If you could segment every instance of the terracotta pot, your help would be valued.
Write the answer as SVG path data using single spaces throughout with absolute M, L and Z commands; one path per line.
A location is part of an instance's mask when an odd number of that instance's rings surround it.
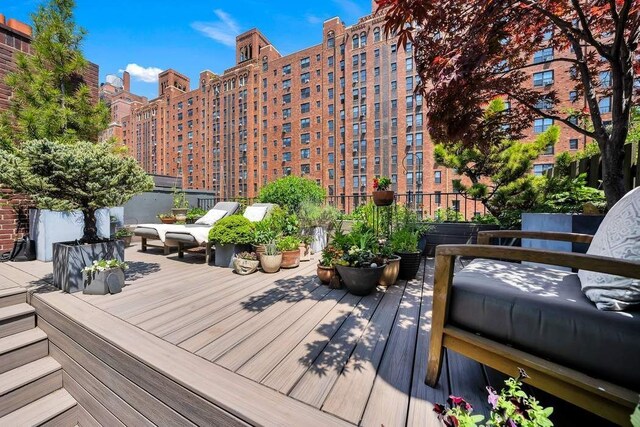
M 278 272 L 280 268 L 282 263 L 283 256 L 281 253 L 276 255 L 265 255 L 264 252 L 260 258 L 260 264 L 263 272 L 268 273 L 273 273 Z
M 373 191 L 372 195 L 373 197 L 373 201 L 376 206 L 387 206 L 391 205 L 394 201 L 394 191 L 389 190 L 385 191 Z
M 163 217 L 165 218 L 160 218 L 161 222 L 164 224 L 173 224 L 178 220 L 174 217 Z
M 370 294 L 376 287 L 384 270 L 385 266 L 359 268 L 337 265 L 336 268 L 345 286 L 349 291 L 351 293 L 358 296 L 364 296 Z
M 395 253 L 401 258 L 399 271 L 398 278 L 404 280 L 414 280 L 419 269 L 422 257 L 420 252 L 412 252 L 410 253 Z
M 297 250 L 287 251 L 282 251 L 282 261 L 281 268 L 294 268 L 299 266 L 300 262 L 300 252 L 298 248 Z
M 333 267 L 321 266 L 319 263 L 317 266 L 317 274 L 320 280 L 323 284 L 329 284 L 331 280 L 335 274 L 335 268 Z
M 239 258 L 235 258 L 233 262 L 234 270 L 238 274 L 243 275 L 247 275 L 252 273 L 256 271 L 260 265 L 260 261 L 256 260 L 243 259 Z
M 311 259 L 311 253 L 310 246 L 304 243 L 301 243 L 299 247 L 300 257 L 300 261 L 310 261 Z
M 379 284 L 383 286 L 390 286 L 395 284 L 397 280 L 399 272 L 401 258 L 395 255 L 391 255 L 387 260 L 387 264 L 384 269 L 382 275 L 380 279 Z
M 124 246 L 127 247 L 131 246 L 132 236 L 126 236 L 119 239 L 124 242 Z
M 264 244 L 261 244 L 257 245 L 252 245 L 253 251 L 256 255 L 258 260 L 260 260 L 261 256 L 265 252 L 266 248 Z

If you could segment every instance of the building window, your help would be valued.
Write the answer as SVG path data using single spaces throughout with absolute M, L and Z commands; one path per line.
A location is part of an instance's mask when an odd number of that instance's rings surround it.
M 434 202 L 436 205 L 440 205 L 441 203 L 441 192 L 439 191 L 435 191 L 434 198 Z
M 301 83 L 304 84 L 308 84 L 310 81 L 310 73 L 308 72 L 304 73 L 303 72 L 300 76 Z
M 599 104 L 599 110 L 602 114 L 611 112 L 611 97 L 605 97 L 600 100 L 598 106 Z
M 354 49 L 359 47 L 359 38 L 357 34 L 354 34 L 352 37 L 352 48 Z
M 569 148 L 572 150 L 577 150 L 578 148 L 579 140 L 574 138 L 573 138 L 569 140 Z
M 406 71 L 412 71 L 413 69 L 413 58 L 406 58 L 405 63 L 406 61 Z
M 409 76 L 410 77 L 406 77 L 406 90 L 408 91 L 413 90 L 413 77 Z
M 362 32 L 360 35 L 360 45 L 361 47 L 365 47 L 367 43 L 367 36 L 366 32 Z
M 554 164 L 535 164 L 533 168 L 534 175 L 538 176 L 543 175 L 545 171 L 552 168 Z
M 538 72 L 533 74 L 534 87 L 540 87 L 547 86 L 553 84 L 554 80 L 554 73 L 552 69 L 548 71 Z
M 291 74 L 291 66 L 292 65 L 288 64 L 284 66 L 283 67 L 282 72 L 283 70 L 283 75 L 287 75 Z
M 542 133 L 546 131 L 549 127 L 553 125 L 553 120 L 548 118 L 539 118 L 534 120 L 534 133 Z
M 291 137 L 286 137 L 284 138 L 283 139 L 283 147 L 291 147 Z
M 440 171 L 434 171 L 434 183 L 439 184 L 441 183 L 442 177 L 442 172 Z
M 328 163 L 330 164 L 334 164 L 334 153 L 328 153 Z
M 304 148 L 306 149 L 301 149 L 300 152 L 301 159 L 309 159 L 310 157 L 310 149 L 308 148 Z
M 576 102 L 578 99 L 578 92 L 576 91 L 570 91 L 569 94 L 569 100 L 572 102 Z
M 302 133 L 300 136 L 301 144 L 305 145 L 310 143 L 311 138 L 310 137 L 310 133 Z
M 310 58 L 308 57 L 304 57 L 306 58 L 302 58 L 300 62 L 300 66 L 302 69 L 307 68 L 310 66 Z
M 545 149 L 543 153 L 545 155 L 553 155 L 554 153 L 554 145 L 555 144 L 551 143 Z
M 282 160 L 285 161 L 291 161 L 291 152 L 284 152 L 282 156 Z
M 396 62 L 392 62 L 390 65 L 390 69 L 392 73 L 397 71 L 397 64 Z
M 310 126 L 310 118 L 302 118 L 300 124 L 301 128 L 309 128 Z
M 283 104 L 287 104 L 291 102 L 291 94 L 284 94 L 282 98 L 283 100 Z
M 599 73 L 600 86 L 603 87 L 610 87 L 611 85 L 611 72 L 609 71 L 603 71 Z
M 553 48 L 552 47 L 548 47 L 539 50 L 534 53 L 534 60 L 533 60 L 535 64 L 540 63 L 546 62 L 552 60 L 554 56 Z
M 374 42 L 379 42 L 381 39 L 381 32 L 379 27 L 375 27 L 373 31 L 374 38 Z

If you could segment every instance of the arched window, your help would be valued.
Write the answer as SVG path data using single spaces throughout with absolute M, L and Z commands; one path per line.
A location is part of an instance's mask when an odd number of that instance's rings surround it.
M 354 49 L 359 47 L 359 38 L 357 34 L 354 34 L 352 38 L 352 48 L 354 48 Z
M 381 39 L 381 34 L 380 29 L 381 28 L 377 27 L 373 30 L 374 38 L 374 42 L 379 42 Z
M 331 31 L 327 34 L 327 45 L 329 48 L 333 48 L 335 45 L 335 40 L 334 33 L 335 32 Z
M 268 57 L 266 56 L 265 55 L 262 59 L 262 71 L 267 71 L 268 69 Z
M 362 47 L 366 46 L 367 42 L 367 36 L 366 32 L 362 32 L 360 36 L 360 46 Z

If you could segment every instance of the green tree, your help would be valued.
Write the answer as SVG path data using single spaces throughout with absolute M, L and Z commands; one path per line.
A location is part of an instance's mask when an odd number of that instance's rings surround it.
M 498 219 L 504 216 L 506 211 L 531 209 L 538 203 L 539 179 L 530 174 L 533 163 L 547 147 L 556 143 L 559 136 L 559 127 L 553 126 L 538 136 L 534 142 L 523 142 L 511 139 L 506 136 L 501 116 L 506 112 L 505 102 L 495 98 L 486 109 L 481 126 L 483 129 L 477 133 L 483 139 L 482 143 L 469 144 L 468 141 L 443 142 L 436 145 L 434 149 L 434 155 L 436 163 L 452 169 L 458 174 L 468 179 L 469 185 L 465 184 L 460 180 L 455 180 L 453 184 L 455 190 L 460 192 L 463 196 L 480 200 L 489 212 Z
M 62 140 L 68 142 L 79 140 L 97 141 L 100 132 L 108 126 L 109 113 L 105 104 L 92 99 L 90 91 L 84 79 L 88 64 L 81 51 L 81 44 L 87 32 L 75 24 L 73 14 L 74 0 L 51 0 L 45 5 L 41 5 L 32 16 L 34 35 L 31 46 L 32 54 L 18 54 L 16 60 L 16 71 L 6 76 L 6 81 L 12 92 L 11 104 L 7 112 L 3 114 L 0 126 L 0 140 L 5 147 L 25 141 L 37 139 Z
M 57 210 L 81 210 L 84 217 L 84 226 L 83 243 L 91 243 L 99 240 L 96 222 L 96 212 L 99 208 L 122 205 L 136 194 L 153 189 L 153 181 L 137 163 L 134 159 L 118 152 L 112 143 L 97 143 L 81 141 L 70 144 L 60 141 L 34 140 L 22 143 L 19 150 L 9 151 L 0 151 L 0 184 L 31 197 L 38 208 Z
M 326 194 L 324 189 L 318 185 L 315 181 L 305 178 L 291 175 L 276 180 L 264 186 L 260 191 L 258 198 L 261 202 L 268 203 L 275 203 L 292 212 L 298 212 L 303 202 L 307 201 L 318 204 L 322 203 Z

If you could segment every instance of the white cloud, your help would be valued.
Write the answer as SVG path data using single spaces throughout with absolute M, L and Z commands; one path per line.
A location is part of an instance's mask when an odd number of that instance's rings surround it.
M 143 67 L 139 65 L 134 63 L 129 63 L 124 70 L 120 68 L 119 72 L 127 71 L 135 79 L 147 83 L 154 83 L 158 81 L 158 74 L 164 71 L 160 68 L 154 67 Z
M 198 31 L 204 35 L 218 42 L 231 47 L 235 47 L 236 36 L 240 33 L 240 28 L 236 21 L 227 13 L 220 9 L 216 9 L 213 13 L 218 17 L 218 21 L 214 22 L 195 22 L 191 24 L 192 28 Z
M 321 17 L 311 14 L 307 14 L 305 17 L 306 20 L 309 24 L 314 25 L 320 24 L 324 22 L 325 19 Z

